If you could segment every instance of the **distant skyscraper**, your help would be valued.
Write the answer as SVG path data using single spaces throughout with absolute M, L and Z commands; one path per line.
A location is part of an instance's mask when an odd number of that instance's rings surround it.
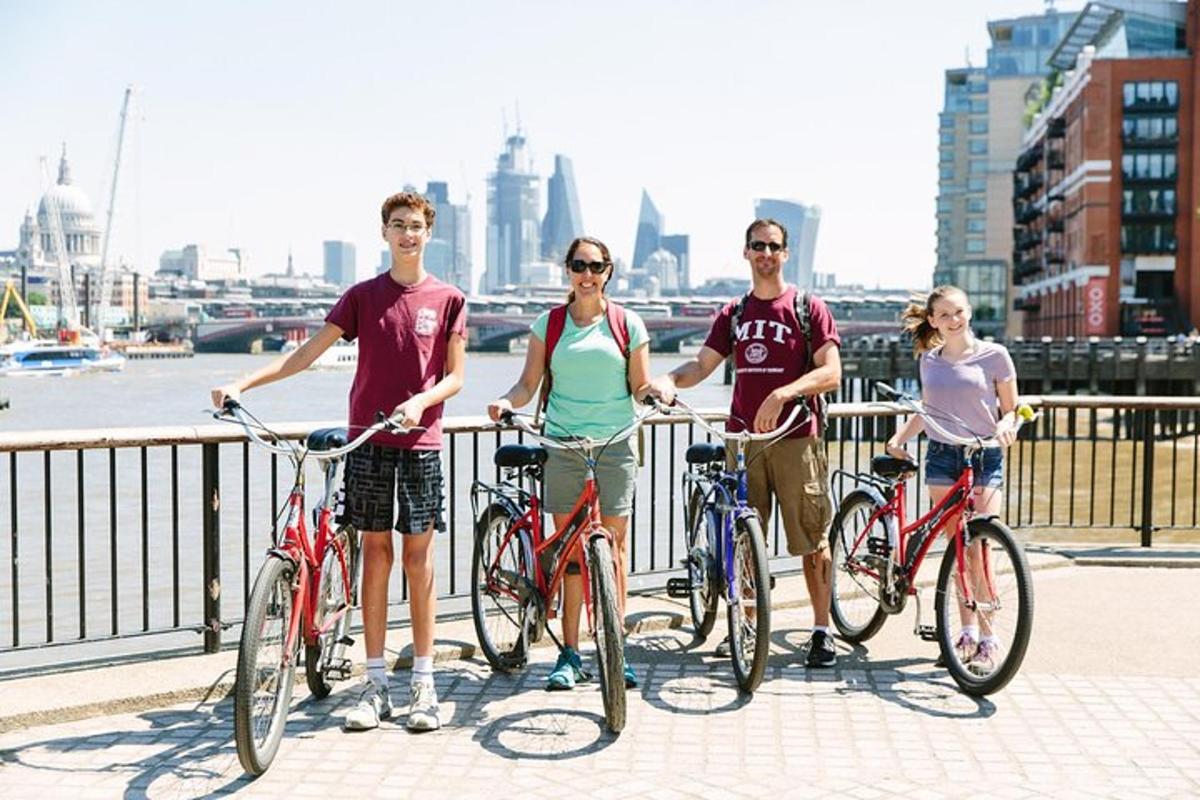
M 643 190 L 640 208 L 631 269 L 635 271 L 643 270 L 645 261 L 654 251 L 660 248 L 663 225 L 663 218 L 645 190 Z
M 518 132 L 506 139 L 506 149 L 498 158 L 495 172 L 488 176 L 487 223 L 487 266 L 481 289 L 486 292 L 494 291 L 508 284 L 518 284 L 524 282 L 526 270 L 539 256 L 539 177 L 533 174 L 526 148 L 526 138 Z
M 467 204 L 457 205 L 449 201 L 448 185 L 444 182 L 429 181 L 424 196 L 434 204 L 436 215 L 431 240 L 425 251 L 425 268 L 438 279 L 454 285 L 466 293 L 471 291 L 471 258 L 469 210 Z
M 382 249 L 380 255 L 380 261 L 377 267 L 377 274 L 389 271 L 391 266 L 391 254 L 389 249 Z
M 355 245 L 348 242 L 332 240 L 323 242 L 324 256 L 324 278 L 326 282 L 339 286 L 349 286 L 356 282 L 357 278 L 356 267 L 356 254 Z
M 584 234 L 572 163 L 567 156 L 555 155 L 555 172 L 548 181 L 548 197 L 547 210 L 541 227 L 541 255 L 545 261 L 560 262 L 572 240 Z
M 821 216 L 821 208 L 788 200 L 765 198 L 755 201 L 755 215 L 759 218 L 774 218 L 787 228 L 789 257 L 783 268 L 785 281 L 804 289 L 811 289 L 813 285 L 813 266 L 816 240 Z
M 671 234 L 662 236 L 660 241 L 661 247 L 676 258 L 678 271 L 677 288 L 680 292 L 690 290 L 691 286 L 690 273 L 689 236 L 685 234 Z

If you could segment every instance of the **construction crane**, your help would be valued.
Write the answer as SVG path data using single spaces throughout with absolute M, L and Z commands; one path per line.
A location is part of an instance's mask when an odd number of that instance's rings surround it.
M 51 252 L 58 268 L 59 278 L 60 314 L 58 323 L 60 340 L 76 342 L 80 339 L 80 316 L 64 233 L 60 209 L 49 179 L 46 159 L 42 156 L 41 167 L 44 183 L 48 188 L 43 197 L 47 221 L 50 231 Z
M 0 325 L 7 317 L 7 312 L 10 301 L 14 302 L 20 312 L 29 335 L 33 338 L 37 338 L 37 326 L 13 279 L 7 279 L 3 295 L 0 299 Z
M 109 270 L 108 260 L 118 183 L 128 114 L 133 87 L 128 85 L 125 90 L 120 117 L 117 142 L 106 219 L 99 269 L 100 292 L 94 313 L 88 316 L 101 343 L 105 340 L 106 322 L 105 317 L 111 301 L 115 270 Z

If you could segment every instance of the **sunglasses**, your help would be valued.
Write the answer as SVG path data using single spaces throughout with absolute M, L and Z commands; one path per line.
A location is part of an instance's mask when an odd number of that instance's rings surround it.
M 749 248 L 757 252 L 763 252 L 768 250 L 772 253 L 776 253 L 783 249 L 783 245 L 779 243 L 760 241 L 756 240 L 749 243 Z
M 582 274 L 589 269 L 593 274 L 598 275 L 603 274 L 609 266 L 606 262 L 598 261 L 587 262 L 581 259 L 574 259 L 568 263 L 568 266 L 574 274 Z

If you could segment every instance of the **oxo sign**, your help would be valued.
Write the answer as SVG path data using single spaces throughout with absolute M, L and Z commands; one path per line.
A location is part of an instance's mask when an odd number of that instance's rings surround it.
M 1084 303 L 1085 335 L 1104 335 L 1106 331 L 1106 279 L 1099 277 L 1093 277 L 1088 280 L 1084 292 Z

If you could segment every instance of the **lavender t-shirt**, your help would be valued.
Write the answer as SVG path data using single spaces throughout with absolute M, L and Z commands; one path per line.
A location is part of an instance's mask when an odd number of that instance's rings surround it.
M 940 347 L 922 354 L 919 366 L 925 404 L 928 410 L 934 413 L 937 423 L 949 432 L 962 437 L 988 437 L 994 433 L 999 414 L 996 385 L 1016 378 L 1015 367 L 1006 348 L 999 344 L 977 340 L 973 351 L 960 360 L 952 362 L 943 358 Z M 950 444 L 926 426 L 930 439 Z M 961 424 L 947 417 L 956 418 L 966 424 Z

